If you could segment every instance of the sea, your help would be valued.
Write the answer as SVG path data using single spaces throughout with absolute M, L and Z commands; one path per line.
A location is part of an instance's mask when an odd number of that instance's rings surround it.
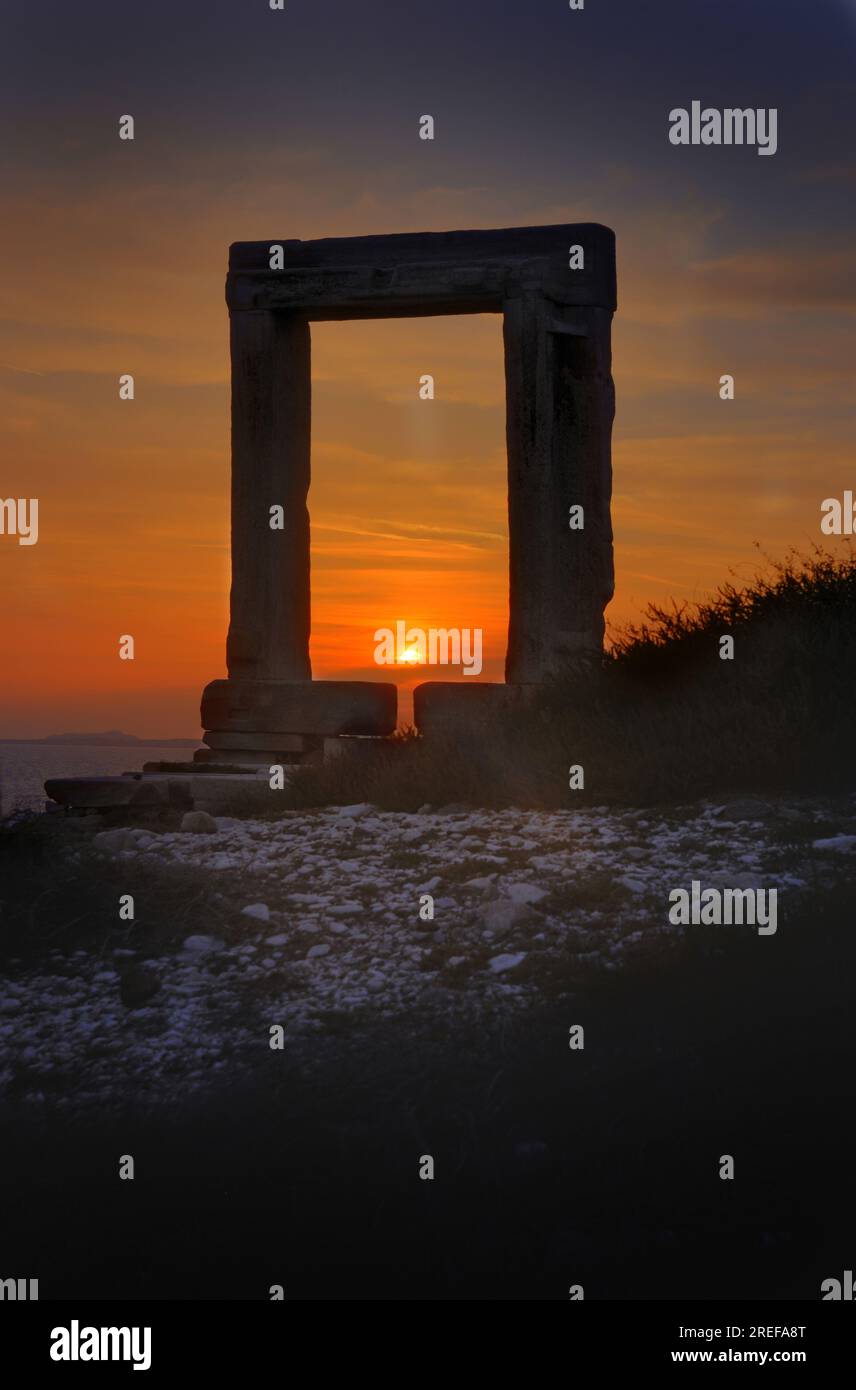
M 202 743 L 184 746 L 168 745 L 150 745 L 104 746 L 77 744 L 6 742 L 0 741 L 0 816 L 7 816 L 18 810 L 42 811 L 47 800 L 43 785 L 48 778 L 112 775 L 133 771 L 141 771 L 144 763 L 152 761 L 190 761 L 195 747 Z

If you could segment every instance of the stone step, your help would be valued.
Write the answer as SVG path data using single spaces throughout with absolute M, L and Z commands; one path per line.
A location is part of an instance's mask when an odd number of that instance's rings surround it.
M 285 752 L 269 749 L 201 749 L 194 752 L 193 761 L 196 771 L 209 764 L 216 766 L 226 764 L 249 768 L 268 767 L 275 765 L 298 765 L 321 761 L 323 756 L 323 747 L 319 739 L 319 747 L 305 752 Z
M 282 807 L 282 791 L 271 789 L 268 777 L 259 772 L 236 771 L 232 773 L 215 775 L 206 771 L 188 779 L 194 809 L 206 810 L 213 815 L 252 815 L 258 812 L 276 811 Z M 288 781 L 288 774 L 286 770 L 286 785 Z
M 168 788 L 164 785 L 129 776 L 106 776 L 102 777 L 65 778 L 48 779 L 44 784 L 46 794 L 52 800 L 61 805 L 78 808 L 97 809 L 126 806 L 133 807 L 143 807 L 167 804 L 169 797 Z
M 131 817 L 151 811 L 203 809 L 215 815 L 235 813 L 249 815 L 278 808 L 281 804 L 281 793 L 271 788 L 267 777 L 256 768 L 234 767 L 200 770 L 199 766 L 188 762 L 185 775 L 156 774 L 47 779 L 44 787 L 48 797 L 58 805 L 71 810 L 121 811 Z

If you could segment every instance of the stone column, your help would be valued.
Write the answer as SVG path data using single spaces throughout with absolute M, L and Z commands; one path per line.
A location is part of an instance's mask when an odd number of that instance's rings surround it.
M 603 611 L 613 592 L 613 557 L 610 512 L 611 484 L 611 430 L 614 408 L 610 340 L 611 310 L 558 306 L 536 291 L 505 302 L 504 319 L 509 487 L 510 612 L 506 680 L 510 683 L 535 683 L 572 674 L 582 660 L 601 654 L 604 629 Z M 584 530 L 569 529 L 570 507 L 584 508 Z
M 232 513 L 231 536 L 232 574 L 227 660 L 230 680 L 307 681 L 311 679 L 309 652 L 310 614 L 310 562 L 307 496 L 310 480 L 311 381 L 309 322 L 302 314 L 232 310 L 231 317 L 232 405 Z M 272 506 L 284 508 L 283 529 L 270 529 Z

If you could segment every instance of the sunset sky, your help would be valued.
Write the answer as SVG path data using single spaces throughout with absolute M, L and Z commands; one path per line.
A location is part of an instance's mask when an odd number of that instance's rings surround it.
M 0 738 L 118 727 L 146 736 L 196 735 L 201 687 L 224 673 L 229 576 L 229 360 L 223 287 L 229 242 L 588 221 L 607 223 L 618 235 L 618 304 L 613 337 L 617 406 L 613 454 L 617 590 L 607 618 L 620 626 L 652 599 L 699 598 L 732 570 L 748 579 L 760 558 L 818 542 L 821 499 L 856 487 L 853 447 L 856 283 L 856 3 L 845 0 L 593 0 L 574 13 L 564 0 L 290 1 L 277 13 L 263 0 L 148 0 L 138 3 L 2 0 L 0 116 L 0 497 L 39 497 L 40 540 L 28 548 L 0 535 Z M 501 679 L 507 623 L 507 537 L 501 319 L 491 316 L 313 325 L 313 675 L 389 680 L 372 662 L 375 628 L 396 624 L 483 628 L 486 678 Z M 761 158 L 753 148 L 675 147 L 668 142 L 668 111 L 698 99 L 706 106 L 778 107 L 778 153 Z M 118 376 L 135 374 L 136 401 L 118 400 Z M 136 661 L 118 660 L 118 637 L 134 634 Z M 435 376 L 437 400 L 418 400 L 421 374 Z M 119 116 L 135 116 L 136 140 L 118 140 Z M 721 374 L 735 375 L 736 400 L 719 400 Z M 417 138 L 423 112 L 436 119 L 434 142 Z

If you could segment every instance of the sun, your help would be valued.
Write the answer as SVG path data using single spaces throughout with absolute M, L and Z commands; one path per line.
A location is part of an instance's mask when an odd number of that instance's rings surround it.
M 399 664 L 418 664 L 420 658 L 419 649 L 413 645 L 405 649 L 398 658 Z

